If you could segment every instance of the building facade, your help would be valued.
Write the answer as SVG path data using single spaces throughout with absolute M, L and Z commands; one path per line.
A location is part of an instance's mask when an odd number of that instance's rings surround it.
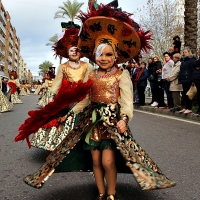
M 17 36 L 15 26 L 14 28 L 11 22 L 11 16 L 10 16 L 8 11 L 6 11 L 2 3 L 2 0 L 0 0 L 0 8 L 1 6 L 0 15 L 0 71 L 4 70 L 3 71 L 4 75 L 8 77 L 9 71 L 13 70 L 17 71 L 18 75 L 22 70 L 24 74 L 24 65 L 25 67 L 27 65 L 24 62 L 20 63 L 22 59 L 20 53 L 20 38 Z M 21 79 L 22 75 L 18 77 Z M 23 67 L 23 69 L 20 69 L 20 67 Z M 28 71 L 26 67 L 27 72 L 25 73 L 28 73 Z

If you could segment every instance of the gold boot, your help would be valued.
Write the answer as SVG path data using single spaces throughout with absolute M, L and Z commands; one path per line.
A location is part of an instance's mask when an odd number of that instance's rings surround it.
M 117 197 L 116 196 L 111 194 L 112 195 L 108 195 L 106 200 L 117 200 Z
M 105 194 L 103 194 L 99 193 L 98 198 L 97 196 L 96 200 L 106 200 L 106 198 Z

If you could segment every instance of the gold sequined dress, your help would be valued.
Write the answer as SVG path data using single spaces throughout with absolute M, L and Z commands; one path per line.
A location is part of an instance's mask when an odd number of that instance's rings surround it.
M 41 84 L 37 84 L 36 89 L 34 93 L 35 94 L 39 95 L 37 94 L 39 93 L 41 88 Z
M 24 178 L 25 183 L 36 188 L 41 188 L 45 181 L 52 175 L 54 171 L 92 171 L 92 161 L 90 151 L 84 149 L 85 145 L 99 148 L 98 144 L 102 144 L 105 140 L 112 141 L 115 146 L 111 146 L 116 148 L 116 165 L 118 172 L 127 173 L 131 173 L 136 179 L 138 183 L 143 190 L 162 189 L 171 187 L 175 185 L 175 183 L 166 177 L 141 146 L 135 141 L 129 128 L 124 134 L 120 134 L 117 130 L 116 123 L 122 116 L 126 115 L 130 120 L 133 115 L 133 105 L 132 101 L 133 97 L 133 90 L 130 76 L 127 70 L 122 71 L 116 68 L 114 68 L 104 76 L 100 76 L 93 70 L 88 77 L 92 80 L 91 92 L 88 99 L 87 98 L 82 101 L 82 108 L 80 107 L 78 120 L 75 126 L 67 135 L 61 143 L 48 156 L 45 163 L 33 174 L 29 175 Z M 84 105 L 86 106 L 82 112 L 80 112 Z M 88 100 L 90 100 L 89 106 L 88 104 Z M 78 111 L 74 110 L 75 114 Z
M 69 115 L 69 114 L 61 118 L 59 118 L 59 122 L 57 126 L 53 126 L 49 128 L 43 127 L 40 128 L 37 133 L 35 133 L 31 141 L 31 145 L 35 147 L 40 148 L 47 150 L 52 151 L 57 147 L 66 136 L 69 131 L 73 128 L 77 115 L 73 114 Z M 70 81 L 71 82 L 77 82 L 80 80 L 84 81 L 84 80 L 88 78 L 88 75 L 91 70 L 93 70 L 93 66 L 88 63 L 84 62 L 81 61 L 80 66 L 79 68 L 75 69 L 69 66 L 68 62 L 67 62 L 59 66 L 58 72 L 52 86 L 50 90 L 50 94 L 51 93 L 57 94 L 59 88 L 61 84 L 62 79 L 64 78 Z
M 37 104 L 38 105 L 42 107 L 43 107 L 48 104 L 49 100 L 51 87 L 53 82 L 53 80 L 47 80 L 47 78 L 43 84 L 42 84 L 41 88 L 43 88 L 42 94 L 40 99 Z
M 27 95 L 26 88 L 25 84 L 21 84 L 20 87 L 20 91 L 19 95 L 22 96 L 26 96 Z

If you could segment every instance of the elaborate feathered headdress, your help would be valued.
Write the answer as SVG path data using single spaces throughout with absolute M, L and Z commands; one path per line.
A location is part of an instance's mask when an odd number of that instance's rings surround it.
M 75 22 L 66 22 L 68 23 L 61 22 L 64 23 L 60 25 L 63 27 L 63 25 L 66 29 L 64 34 L 62 38 L 57 42 L 55 44 L 53 47 L 53 51 L 54 50 L 56 55 L 59 56 L 63 57 L 68 58 L 68 53 L 69 49 L 73 46 L 77 46 L 78 39 L 78 35 L 80 27 L 79 25 L 75 24 L 73 23 Z
M 97 10 L 91 9 L 86 13 L 80 12 L 80 15 L 78 17 L 83 23 L 82 29 L 79 38 L 78 43 L 78 47 L 82 55 L 88 58 L 94 62 L 94 54 L 95 50 L 99 44 L 103 43 L 107 43 L 112 46 L 114 51 L 117 56 L 117 63 L 122 63 L 127 61 L 133 58 L 137 60 L 140 56 L 141 50 L 146 51 L 150 49 L 151 45 L 148 43 L 151 38 L 151 31 L 144 32 L 140 27 L 131 17 L 132 14 L 122 11 L 116 9 L 110 5 L 106 5 L 100 4 Z
M 14 70 L 13 70 L 9 72 L 9 75 L 10 79 L 12 75 L 13 76 L 15 80 L 16 79 L 18 78 L 17 72 Z

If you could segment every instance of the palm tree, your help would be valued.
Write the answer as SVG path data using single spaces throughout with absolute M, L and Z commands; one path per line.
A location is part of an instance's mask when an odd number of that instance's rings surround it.
M 58 40 L 58 34 L 55 34 L 53 37 L 49 38 L 49 43 L 46 43 L 46 46 L 53 46 Z
M 83 5 L 85 3 L 80 3 L 76 1 L 78 0 L 74 0 L 71 4 L 71 1 L 69 0 L 67 2 L 63 2 L 64 6 L 59 6 L 59 8 L 60 10 L 55 13 L 54 19 L 59 18 L 68 18 L 72 21 L 74 22 L 75 18 L 75 17 L 80 10 L 80 9 Z
M 184 32 L 184 40 L 185 46 L 187 46 L 191 49 L 193 54 L 196 55 L 197 53 L 197 4 L 198 0 L 185 0 L 185 8 L 184 19 L 185 23 Z
M 39 71 L 40 69 L 39 73 L 42 77 L 43 76 L 45 72 L 46 71 L 50 68 L 48 67 L 52 67 L 53 65 L 54 64 L 49 61 L 44 61 L 43 63 L 39 65 Z

